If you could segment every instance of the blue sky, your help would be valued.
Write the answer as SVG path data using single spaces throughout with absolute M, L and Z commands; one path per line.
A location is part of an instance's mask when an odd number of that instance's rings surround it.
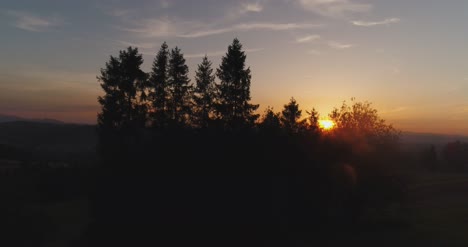
M 21 116 L 55 118 L 71 122 L 94 123 L 99 109 L 96 99 L 102 92 L 95 78 L 110 56 L 130 45 L 139 47 L 145 58 L 144 70 L 149 71 L 154 56 L 162 42 L 166 40 L 170 47 L 178 46 L 185 55 L 192 75 L 202 56 L 206 53 L 216 66 L 234 37 L 239 38 L 247 52 L 247 62 L 252 71 L 252 102 L 261 104 L 260 111 L 271 105 L 278 111 L 293 95 L 305 111 L 315 107 L 324 116 L 343 101 L 352 98 L 371 101 L 385 119 L 401 129 L 410 131 L 468 134 L 468 1 L 462 0 L 257 0 L 233 1 L 201 0 L 197 1 L 177 0 L 127 1 L 110 0 L 84 1 L 47 0 L 37 1 L 6 0 L 0 4 L 0 113 L 13 114 Z

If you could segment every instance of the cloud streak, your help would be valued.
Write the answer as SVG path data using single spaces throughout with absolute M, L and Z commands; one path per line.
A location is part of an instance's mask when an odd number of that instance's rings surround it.
M 398 23 L 401 21 L 399 18 L 391 18 L 381 21 L 376 21 L 372 22 L 364 21 L 352 21 L 351 23 L 356 26 L 369 27 L 371 27 L 381 25 L 388 25 Z
M 399 107 L 398 107 L 382 112 L 382 114 L 388 114 L 399 113 L 405 111 L 406 111 L 410 108 L 406 106 L 401 106 Z
M 54 27 L 62 26 L 64 23 L 62 20 L 56 17 L 40 17 L 27 12 L 16 11 L 8 10 L 7 14 L 15 19 L 13 26 L 20 29 L 33 32 L 42 32 L 47 31 Z
M 321 25 L 302 23 L 304 24 L 296 23 L 249 23 L 247 24 L 240 24 L 229 27 L 223 28 L 214 29 L 210 29 L 182 34 L 178 35 L 178 37 L 187 38 L 196 38 L 214 35 L 232 32 L 237 31 L 245 31 L 260 30 L 281 31 L 301 29 L 306 29 L 315 28 Z
M 165 9 L 169 8 L 170 6 L 171 8 L 171 2 L 168 0 L 161 0 L 160 2 L 160 6 Z
M 321 27 L 322 25 L 318 24 L 304 23 L 273 23 L 265 22 L 243 23 L 225 27 L 215 28 L 209 25 L 202 23 L 190 21 L 176 21 L 165 18 L 159 19 L 146 19 L 135 21 L 126 20 L 130 27 L 117 26 L 116 28 L 123 31 L 139 34 L 140 36 L 147 37 L 168 37 L 191 38 L 197 38 L 233 32 L 243 32 L 257 30 L 282 31 L 304 29 L 309 29 Z
M 221 56 L 226 52 L 224 51 L 215 51 L 211 52 L 203 53 L 185 54 L 184 57 L 184 58 L 188 59 L 193 58 L 203 58 L 205 55 L 209 57 L 217 57 Z
M 301 37 L 296 39 L 296 43 L 306 43 L 314 41 L 319 39 L 322 37 L 319 35 L 309 35 L 307 36 Z
M 354 47 L 354 45 L 352 44 L 344 44 L 339 42 L 333 41 L 331 41 L 328 43 L 329 47 L 330 47 L 334 49 L 341 50 L 348 49 Z
M 238 4 L 237 4 L 233 7 L 226 9 L 227 11 L 224 18 L 226 20 L 233 20 L 238 19 L 243 16 L 250 13 L 259 13 L 263 11 L 264 9 L 265 4 L 267 0 L 256 0 L 253 2 L 245 2 Z M 233 1 L 231 2 L 235 2 L 237 1 Z
M 116 27 L 121 30 L 138 34 L 148 37 L 164 37 L 173 36 L 177 35 L 178 30 L 182 28 L 185 25 L 190 28 L 193 24 L 191 23 L 175 22 L 165 18 L 161 19 L 147 19 L 131 22 L 134 27 Z
M 242 4 L 242 12 L 246 13 L 247 12 L 261 12 L 263 9 L 263 5 L 258 2 L 254 2 L 256 3 L 246 3 Z
M 301 7 L 316 14 L 323 16 L 335 18 L 342 18 L 352 13 L 363 13 L 368 12 L 374 7 L 370 4 L 356 3 L 350 0 L 297 0 Z

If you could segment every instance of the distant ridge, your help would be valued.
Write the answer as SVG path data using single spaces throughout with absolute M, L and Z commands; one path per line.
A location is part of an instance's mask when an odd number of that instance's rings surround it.
M 428 133 L 406 132 L 401 133 L 401 142 L 404 144 L 415 145 L 419 144 L 428 145 L 442 146 L 450 142 L 460 141 L 463 142 L 468 142 L 468 136 L 452 134 L 446 134 Z
M 56 157 L 61 154 L 65 158 L 69 157 L 68 155 L 79 153 L 84 153 L 91 154 L 95 153 L 98 137 L 96 130 L 96 126 L 92 125 L 69 124 L 67 123 L 57 124 L 57 121 L 48 122 L 20 121 L 0 122 L 0 148 L 3 145 L 35 153 L 40 156 Z M 15 119 L 10 118 L 10 120 L 19 120 Z
M 64 124 L 66 123 L 55 119 L 46 118 L 42 119 L 30 118 L 24 118 L 12 115 L 0 114 L 0 123 L 13 122 L 31 122 L 40 123 L 59 124 Z

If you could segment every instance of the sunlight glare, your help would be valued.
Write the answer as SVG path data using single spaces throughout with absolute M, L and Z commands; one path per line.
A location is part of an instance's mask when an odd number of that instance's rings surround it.
M 319 120 L 319 125 L 321 129 L 326 130 L 330 130 L 334 128 L 335 127 L 335 123 L 331 120 Z

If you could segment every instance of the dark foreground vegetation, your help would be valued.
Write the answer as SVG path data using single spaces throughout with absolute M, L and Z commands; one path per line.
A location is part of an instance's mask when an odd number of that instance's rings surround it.
M 193 245 L 212 246 L 302 246 L 325 245 L 338 246 L 351 243 L 373 246 L 413 245 L 430 242 L 422 234 L 438 232 L 425 226 L 440 223 L 427 221 L 427 215 L 441 213 L 429 200 L 453 202 L 452 209 L 462 208 L 456 193 L 445 199 L 456 187 L 462 192 L 468 181 L 463 173 L 467 160 L 466 144 L 459 142 L 448 144 L 442 148 L 427 146 L 412 149 L 401 144 L 400 133 L 381 119 L 370 103 L 352 100 L 350 105 L 344 103 L 327 116 L 337 125 L 328 131 L 319 127 L 320 116 L 313 108 L 304 114 L 293 97 L 279 113 L 268 107 L 261 117 L 255 113 L 259 105 L 250 103 L 250 69 L 245 67 L 245 55 L 237 38 L 229 47 L 215 74 L 207 57 L 199 64 L 194 85 L 188 78 L 188 69 L 179 48 L 170 49 L 163 43 L 149 74 L 141 71 L 142 58 L 137 49 L 131 47 L 110 59 L 98 78 L 105 93 L 99 100 L 102 110 L 98 117 L 98 127 L 17 123 L 0 124 L 0 135 L 5 142 L 0 145 L 3 202 L 1 208 L 2 246 L 128 246 L 142 245 L 181 246 Z M 15 132 L 15 128 L 30 132 L 26 135 Z M 449 176 L 440 172 L 459 172 Z M 466 215 L 466 211 L 459 211 L 457 215 Z

